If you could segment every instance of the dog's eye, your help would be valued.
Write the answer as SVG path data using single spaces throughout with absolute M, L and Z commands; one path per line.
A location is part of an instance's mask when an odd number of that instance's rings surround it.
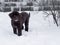
M 14 17 L 16 17 L 15 14 Z

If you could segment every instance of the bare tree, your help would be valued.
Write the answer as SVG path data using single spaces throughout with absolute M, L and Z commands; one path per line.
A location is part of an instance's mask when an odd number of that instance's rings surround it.
M 58 24 L 56 16 L 57 16 L 55 6 L 55 1 L 57 0 L 52 0 L 52 7 L 50 7 L 50 10 L 51 14 L 48 13 L 44 11 L 47 15 L 47 16 L 52 15 L 53 16 L 53 20 L 54 20 L 57 26 L 58 26 Z

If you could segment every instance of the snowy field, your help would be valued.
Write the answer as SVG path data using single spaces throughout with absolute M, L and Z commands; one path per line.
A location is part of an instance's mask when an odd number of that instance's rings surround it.
M 25 32 L 23 29 L 22 34 L 23 32 L 22 36 L 18 36 L 14 34 L 13 33 L 12 28 L 10 23 L 10 19 L 8 15 L 10 12 L 3 12 L 5 13 L 1 12 L 0 13 L 0 45 L 60 45 L 60 25 L 58 28 L 55 23 L 54 25 L 54 23 L 52 17 L 53 16 L 46 17 L 48 18 L 44 17 L 44 13 L 41 11 L 39 12 L 29 12 L 31 13 L 29 27 L 29 32 Z

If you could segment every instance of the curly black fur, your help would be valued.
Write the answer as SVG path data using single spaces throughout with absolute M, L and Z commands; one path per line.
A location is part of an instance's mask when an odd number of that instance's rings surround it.
M 29 22 L 30 12 L 29 14 L 25 12 L 22 12 L 20 13 L 16 11 L 14 11 L 10 13 L 9 16 L 11 19 L 11 26 L 12 24 L 14 34 L 18 34 L 18 36 L 21 36 L 22 34 L 22 29 L 24 28 L 23 24 L 25 24 L 25 31 L 29 32 L 28 31 Z

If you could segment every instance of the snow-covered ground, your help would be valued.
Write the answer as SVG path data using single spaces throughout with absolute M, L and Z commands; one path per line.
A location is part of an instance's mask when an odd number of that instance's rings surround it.
M 60 25 L 58 28 L 54 23 L 52 17 L 53 16 L 50 16 L 46 18 L 45 19 L 44 15 L 42 11 L 38 12 L 29 12 L 31 13 L 29 27 L 29 32 L 25 32 L 23 29 L 22 34 L 23 32 L 22 36 L 18 36 L 14 34 L 13 33 L 12 28 L 10 23 L 10 19 L 8 15 L 10 12 L 6 12 L 2 13 L 4 12 L 0 12 L 0 45 L 60 45 Z

